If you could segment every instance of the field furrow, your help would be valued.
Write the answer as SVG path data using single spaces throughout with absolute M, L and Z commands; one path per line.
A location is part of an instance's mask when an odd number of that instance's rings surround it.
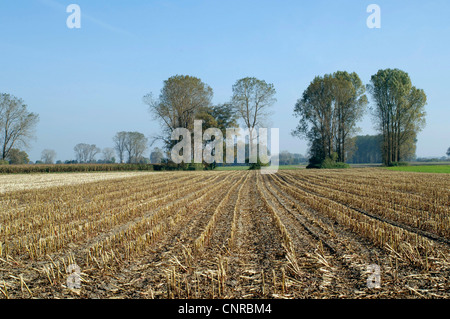
M 377 291 L 375 296 L 382 297 L 404 296 L 405 288 L 409 279 L 421 272 L 407 260 L 399 258 L 399 256 L 367 242 L 364 238 L 353 232 L 349 232 L 347 227 L 336 222 L 334 216 L 320 213 L 288 193 L 290 185 L 276 176 L 270 176 L 267 185 L 277 197 L 282 206 L 291 213 L 291 217 L 297 220 L 299 229 L 303 229 L 314 238 L 322 242 L 319 246 L 322 251 L 328 252 L 329 256 L 333 257 L 338 266 L 342 265 L 348 274 L 336 272 L 340 275 L 333 276 L 331 282 L 345 282 L 354 289 L 347 291 L 354 298 L 363 298 L 369 296 L 374 296 L 374 291 L 367 288 L 366 284 L 369 274 L 367 270 L 370 265 L 377 264 L 382 270 L 384 284 L 391 288 L 387 291 Z M 446 284 L 446 279 L 440 276 L 436 276 L 429 272 L 430 280 L 439 281 L 443 288 Z M 449 271 L 441 268 L 438 273 Z M 342 292 L 336 293 L 342 298 Z M 326 271 L 324 274 L 326 283 Z M 431 292 L 432 297 L 435 292 Z
M 333 184 L 327 183 L 312 182 L 308 179 L 293 180 L 291 175 L 281 175 L 288 178 L 298 187 L 306 191 L 311 192 L 317 195 L 326 197 L 334 200 L 375 218 L 379 218 L 387 222 L 397 226 L 406 228 L 423 236 L 442 242 L 449 242 L 450 230 L 450 221 L 447 216 L 449 215 L 449 206 L 435 205 L 426 205 L 427 210 L 411 208 L 409 205 L 419 205 L 413 204 L 399 204 L 405 196 L 398 198 L 395 202 L 390 198 L 385 196 L 386 199 L 380 199 L 375 190 L 368 189 L 363 192 L 356 195 L 351 186 L 335 188 Z M 342 185 L 336 181 L 335 185 Z

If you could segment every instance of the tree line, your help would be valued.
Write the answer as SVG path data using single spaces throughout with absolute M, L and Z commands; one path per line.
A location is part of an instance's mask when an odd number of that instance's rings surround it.
M 384 69 L 371 76 L 370 84 L 364 85 L 356 72 L 339 71 L 315 77 L 294 106 L 294 114 L 299 120 L 297 126 L 291 134 L 309 141 L 308 167 L 332 166 L 336 163 L 381 161 L 385 165 L 414 158 L 417 135 L 425 126 L 425 107 L 427 100 L 425 92 L 413 86 L 408 73 L 398 69 Z M 275 85 L 254 77 L 246 77 L 238 80 L 234 83 L 229 101 L 215 105 L 212 103 L 213 89 L 199 78 L 187 75 L 175 75 L 165 81 L 157 98 L 151 92 L 142 97 L 153 119 L 160 123 L 160 133 L 149 138 L 139 132 L 118 132 L 113 139 L 114 147 L 101 150 L 93 144 L 80 143 L 74 147 L 75 163 L 93 163 L 98 154 L 103 153 L 103 162 L 137 163 L 170 161 L 169 151 L 178 142 L 171 137 L 174 128 L 185 128 L 192 132 L 195 120 L 203 120 L 203 133 L 209 128 L 219 128 L 225 136 L 227 128 L 236 128 L 240 125 L 248 130 L 247 149 L 257 149 L 256 128 L 267 126 L 270 119 L 271 107 L 276 101 Z M 27 155 L 19 148 L 25 148 L 33 137 L 34 130 L 39 120 L 39 115 L 28 111 L 23 100 L 8 94 L 0 94 L 0 142 L 1 160 L 28 161 Z M 371 112 L 374 124 L 379 132 L 377 136 L 357 136 L 357 123 L 367 111 Z M 41 163 L 54 163 L 56 151 L 47 149 L 42 152 Z M 163 142 L 163 149 L 155 149 L 149 159 L 143 154 L 157 141 Z M 287 154 L 280 154 L 281 163 L 293 163 L 297 161 Z M 371 95 L 373 102 L 370 106 L 367 93 Z M 204 147 L 213 141 L 202 141 Z

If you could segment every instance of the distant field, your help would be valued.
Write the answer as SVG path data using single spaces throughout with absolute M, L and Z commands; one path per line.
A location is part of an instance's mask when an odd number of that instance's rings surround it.
M 286 170 L 301 169 L 305 169 L 306 167 L 306 165 L 282 165 L 278 167 L 280 168 L 278 169 L 282 170 Z
M 450 165 L 450 161 L 441 161 L 439 162 L 409 162 L 408 161 L 409 165 L 418 166 L 428 166 L 445 165 Z
M 243 170 L 247 170 L 250 168 L 247 166 L 220 166 L 215 168 L 216 171 L 226 171 Z
M 450 165 L 422 165 L 418 166 L 411 166 L 391 167 L 387 168 L 387 169 L 395 171 L 415 172 L 430 173 L 450 173 Z
M 19 174 L 42 173 L 54 173 L 93 172 L 110 172 L 141 171 L 160 171 L 162 167 L 158 164 L 36 164 L 28 164 L 26 165 L 0 165 L 0 174 Z M 169 169 L 167 166 L 165 169 Z
M 248 170 L 249 168 L 249 166 L 221 166 L 223 167 L 218 167 L 214 170 L 219 171 L 225 171 L 244 170 Z M 285 170 L 302 169 L 306 167 L 306 165 L 280 165 L 279 168 L 279 170 Z
M 77 173 L 55 174 L 24 174 L 4 175 L 0 175 L 0 194 L 7 192 L 36 189 L 46 188 L 58 186 L 66 186 L 87 183 L 117 179 L 121 179 L 149 174 L 161 174 L 158 172 L 90 172 L 86 173 Z

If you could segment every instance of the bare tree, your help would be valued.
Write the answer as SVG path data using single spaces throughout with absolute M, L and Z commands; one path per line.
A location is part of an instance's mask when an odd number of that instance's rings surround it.
M 75 145 L 74 149 L 76 156 L 77 161 L 81 163 L 87 163 L 95 161 L 95 157 L 101 150 L 95 145 L 91 145 L 82 143 Z
M 124 163 L 125 146 L 127 137 L 127 132 L 125 132 L 121 131 L 123 132 L 118 132 L 114 137 L 113 139 L 114 143 L 114 148 L 116 151 L 118 155 L 119 159 L 119 163 Z
M 102 150 L 103 160 L 108 163 L 111 163 L 115 162 L 114 155 L 114 149 L 112 148 L 105 148 Z
M 41 156 L 41 161 L 45 164 L 54 164 L 55 159 L 56 157 L 56 153 L 54 150 L 46 149 L 42 151 Z
M 125 143 L 125 148 L 128 154 L 128 163 L 137 163 L 142 158 L 143 154 L 147 149 L 148 139 L 142 133 L 136 132 L 127 132 Z
M 81 144 L 78 144 L 74 147 L 75 157 L 78 162 L 81 163 L 85 161 L 85 156 L 84 151 L 86 148 L 86 144 L 85 144 L 79 143 Z
M 97 145 L 90 145 L 89 147 L 88 158 L 88 162 L 94 162 L 95 160 L 95 156 L 102 151 L 101 150 L 101 149 L 97 147 L 95 146 Z
M 39 120 L 39 116 L 33 112 L 28 112 L 27 107 L 22 99 L 16 97 L 8 94 L 0 94 L 0 135 L 1 159 L 5 160 L 12 149 L 20 146 L 24 147 L 28 147 L 28 141 L 34 137 L 34 130 Z

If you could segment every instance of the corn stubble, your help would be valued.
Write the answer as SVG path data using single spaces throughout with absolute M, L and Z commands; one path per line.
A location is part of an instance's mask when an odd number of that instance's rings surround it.
M 0 298 L 450 298 L 450 181 L 447 176 L 384 171 L 376 169 L 355 169 L 351 170 L 301 171 L 282 171 L 273 175 L 262 175 L 255 171 L 179 172 L 143 174 L 71 185 L 50 184 L 28 189 L 12 189 L 0 195 Z M 367 288 L 367 265 L 380 265 L 381 288 Z M 73 290 L 67 284 L 69 265 L 79 265 L 81 288 Z

